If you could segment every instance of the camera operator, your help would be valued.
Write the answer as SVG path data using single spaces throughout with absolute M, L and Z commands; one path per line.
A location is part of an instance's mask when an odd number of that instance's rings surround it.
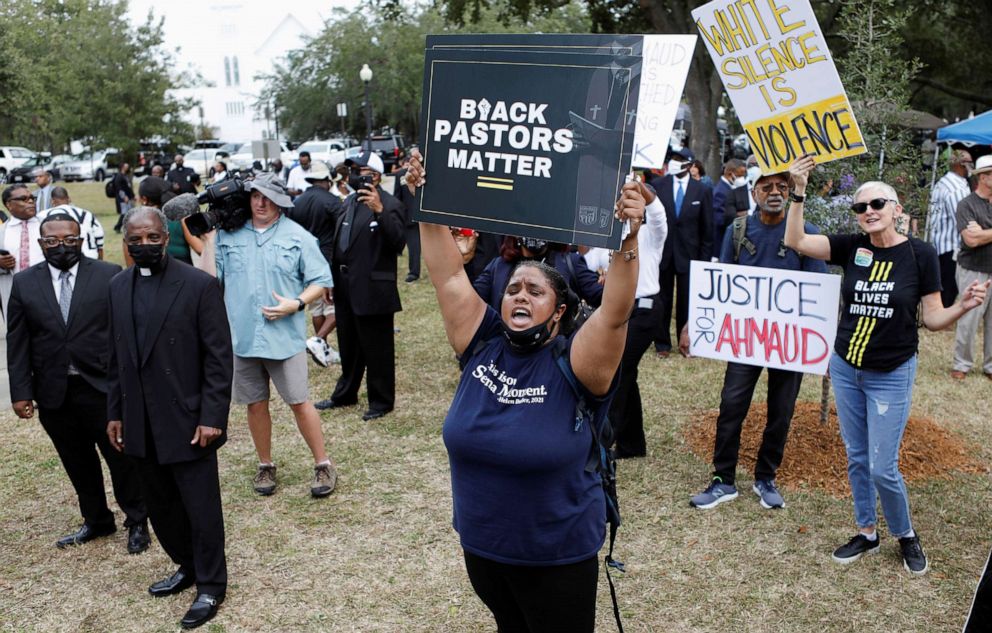
M 205 233 L 201 269 L 217 276 L 223 284 L 234 347 L 234 402 L 246 405 L 249 428 L 260 462 L 253 482 L 255 491 L 262 495 L 271 495 L 276 489 L 276 468 L 271 455 L 272 422 L 269 407 L 269 379 L 292 410 L 298 427 L 312 453 L 315 463 L 311 495 L 324 498 L 333 491 L 336 481 L 335 467 L 326 454 L 319 416 L 308 395 L 308 369 L 305 350 L 306 323 L 303 311 L 306 305 L 322 296 L 332 283 L 329 267 L 320 251 L 317 240 L 298 224 L 283 216 L 283 211 L 293 206 L 282 180 L 272 173 L 264 173 L 244 184 L 250 196 L 250 219 L 239 228 Z
M 383 164 L 379 156 L 368 151 L 344 162 L 350 167 L 349 184 L 356 192 L 345 200 L 336 221 L 332 270 L 334 277 L 334 300 L 342 374 L 331 397 L 316 404 L 320 410 L 357 404 L 359 387 L 367 366 L 368 409 L 362 417 L 366 421 L 377 419 L 393 410 L 395 397 L 394 315 L 401 307 L 397 284 L 397 258 L 405 246 L 403 204 L 380 187 Z

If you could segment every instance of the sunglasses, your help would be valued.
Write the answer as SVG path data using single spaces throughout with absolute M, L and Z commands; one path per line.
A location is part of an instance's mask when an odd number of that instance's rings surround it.
M 851 209 L 857 214 L 862 214 L 866 212 L 869 206 L 875 210 L 882 210 L 889 202 L 897 203 L 897 200 L 882 198 L 871 199 L 869 202 L 861 202 L 852 204 Z
M 9 201 L 20 202 L 28 202 L 28 201 L 32 202 L 37 199 L 32 195 L 27 195 L 29 196 L 12 197 L 8 199 Z

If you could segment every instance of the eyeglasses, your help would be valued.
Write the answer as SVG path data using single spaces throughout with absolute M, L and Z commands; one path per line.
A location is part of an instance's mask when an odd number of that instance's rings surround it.
M 789 183 L 769 183 L 767 184 L 763 184 L 757 188 L 764 193 L 770 193 L 774 190 L 777 190 L 781 192 L 787 192 L 789 188 Z
M 13 197 L 8 199 L 9 201 L 20 202 L 33 202 L 37 199 L 32 195 L 25 196 Z
M 857 214 L 862 214 L 866 212 L 869 206 L 875 210 L 882 210 L 889 202 L 897 203 L 897 200 L 882 198 L 871 199 L 869 202 L 861 202 L 852 204 L 851 209 Z
M 39 238 L 41 243 L 45 248 L 54 248 L 62 244 L 70 248 L 74 248 L 83 243 L 83 238 L 76 236 L 69 236 L 64 238 L 46 237 Z

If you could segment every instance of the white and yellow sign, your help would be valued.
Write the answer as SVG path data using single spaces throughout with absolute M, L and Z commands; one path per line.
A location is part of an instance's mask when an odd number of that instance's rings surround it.
M 783 172 L 797 157 L 808 153 L 818 156 L 817 163 L 866 153 L 867 149 L 822 33 L 808 0 L 715 0 L 692 11 L 692 15 L 722 79 L 763 173 Z

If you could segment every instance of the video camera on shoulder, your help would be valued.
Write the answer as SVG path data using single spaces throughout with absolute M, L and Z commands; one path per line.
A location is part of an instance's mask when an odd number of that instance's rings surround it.
M 228 231 L 233 231 L 243 226 L 251 218 L 250 195 L 240 174 L 234 177 L 220 182 L 208 187 L 196 197 L 198 204 L 209 204 L 207 211 L 190 215 L 186 220 L 186 226 L 192 235 L 198 237 L 216 228 Z

